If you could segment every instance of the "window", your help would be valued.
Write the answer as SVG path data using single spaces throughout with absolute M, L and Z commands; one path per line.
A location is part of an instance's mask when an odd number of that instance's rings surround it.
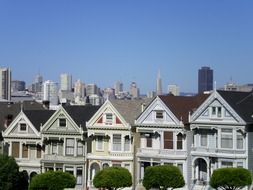
M 60 118 L 59 121 L 59 126 L 62 127 L 66 127 L 66 119 L 64 118 Z
M 57 154 L 57 143 L 56 142 L 52 142 L 52 154 Z
M 22 146 L 22 158 L 28 158 L 28 146 L 24 144 Z
M 66 139 L 66 155 L 74 155 L 74 139 Z
M 130 140 L 129 136 L 126 136 L 124 139 L 124 151 L 130 151 Z
M 218 117 L 218 118 L 222 117 L 222 107 L 218 106 L 219 107 L 212 107 L 212 111 L 211 114 L 212 112 L 212 117 Z
M 74 171 L 73 167 L 65 167 L 65 172 L 67 172 L 73 175 L 74 175 Z
M 76 181 L 77 185 L 81 185 L 82 183 L 82 174 L 83 172 L 82 167 L 77 167 L 76 172 Z
M 152 147 L 152 135 L 150 134 L 146 134 L 146 147 L 150 147 L 148 148 Z
M 96 139 L 96 150 L 101 150 L 99 151 L 103 150 L 103 136 L 97 136 Z
M 233 167 L 233 162 L 227 161 L 222 161 L 221 163 L 221 167 L 224 168 Z
M 113 151 L 121 151 L 121 135 L 119 134 L 113 134 Z
M 200 134 L 200 145 L 206 147 L 207 145 L 207 134 Z
M 163 119 L 163 111 L 156 111 L 156 119 Z
M 241 132 L 237 131 L 237 149 L 243 149 L 243 134 L 242 136 Z
M 83 144 L 81 142 L 77 142 L 77 155 L 83 155 Z
M 12 156 L 16 158 L 19 158 L 19 142 L 12 142 Z
M 237 162 L 237 167 L 239 168 L 243 168 L 243 162 Z
M 106 113 L 106 123 L 108 124 L 112 124 L 112 121 L 113 117 L 112 113 Z
M 233 148 L 233 138 L 232 129 L 221 129 L 221 148 Z
M 37 158 L 41 158 L 41 154 L 42 148 L 40 145 L 37 145 Z
M 177 136 L 177 149 L 180 150 L 183 148 L 183 136 L 180 132 Z
M 121 163 L 120 162 L 118 163 L 116 162 L 111 165 L 114 167 L 121 167 Z
M 173 132 L 165 131 L 164 134 L 164 149 L 173 149 Z
M 27 127 L 25 123 L 21 123 L 20 126 L 20 131 L 27 131 Z
M 183 164 L 182 163 L 178 163 L 177 166 L 181 172 L 182 174 L 183 172 Z

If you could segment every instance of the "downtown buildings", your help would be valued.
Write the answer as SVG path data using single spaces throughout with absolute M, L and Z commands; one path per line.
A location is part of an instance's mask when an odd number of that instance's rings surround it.
M 1 68 L 0 66 L 0 82 L 1 80 L 0 85 L 0 99 L 6 100 L 9 101 L 11 100 L 11 70 L 8 68 Z
M 213 171 L 218 168 L 225 167 L 243 167 L 253 171 L 253 146 L 252 139 L 253 133 L 252 129 L 253 123 L 252 114 L 253 100 L 252 92 L 213 91 L 209 94 L 201 94 L 194 96 L 181 96 L 165 95 L 157 96 L 153 99 L 143 100 L 139 99 L 131 100 L 107 100 L 101 107 L 88 105 L 82 106 L 61 106 L 55 111 L 45 110 L 31 111 L 23 106 L 18 107 L 15 113 L 6 106 L 2 112 L 3 117 L 0 122 L 5 146 L 4 150 L 10 155 L 14 156 L 22 169 L 28 171 L 30 178 L 36 173 L 44 172 L 48 170 L 63 170 L 71 173 L 77 178 L 78 184 L 76 188 L 82 189 L 87 187 L 93 188 L 93 178 L 96 172 L 108 166 L 119 166 L 127 168 L 133 176 L 133 189 L 143 180 L 145 167 L 166 164 L 171 164 L 180 168 L 184 177 L 186 185 L 183 189 L 209 189 L 209 181 Z

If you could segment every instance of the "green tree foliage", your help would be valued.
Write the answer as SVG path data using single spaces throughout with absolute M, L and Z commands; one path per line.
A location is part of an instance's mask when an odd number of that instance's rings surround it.
M 0 155 L 0 190 L 19 190 L 20 188 L 19 184 L 20 180 L 19 175 L 19 167 L 16 162 L 15 159 L 6 155 Z
M 250 171 L 246 169 L 242 168 L 221 168 L 214 171 L 211 177 L 210 182 L 211 187 L 215 188 L 216 189 L 233 190 L 237 190 L 241 189 L 246 186 L 251 185 L 252 181 L 252 177 Z
M 69 173 L 64 172 L 60 171 L 51 171 L 44 173 L 34 176 L 29 186 L 29 190 L 62 190 L 65 188 L 74 188 L 76 183 L 76 180 L 74 176 Z
M 180 170 L 176 166 L 168 165 L 162 165 L 158 166 L 151 166 L 146 168 L 145 170 L 143 182 L 143 186 L 148 190 L 152 188 L 164 189 L 171 188 L 179 188 L 184 186 L 185 184 L 185 182 L 182 174 Z
M 100 171 L 94 176 L 93 183 L 96 188 L 105 188 L 110 190 L 113 189 L 121 188 L 126 187 L 130 187 L 132 184 L 132 177 L 130 173 L 126 168 L 118 167 L 109 167 Z

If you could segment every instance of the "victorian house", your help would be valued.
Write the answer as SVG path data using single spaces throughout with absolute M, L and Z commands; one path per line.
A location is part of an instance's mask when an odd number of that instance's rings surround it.
M 4 143 L 7 148 L 8 155 L 14 157 L 16 161 L 19 166 L 20 171 L 26 171 L 30 178 L 35 175 L 41 172 L 41 163 L 40 163 L 44 153 L 44 147 L 42 144 L 40 133 L 40 127 L 47 121 L 54 111 L 48 110 L 21 110 L 20 112 L 14 119 L 3 133 Z
M 41 128 L 41 137 L 45 151 L 44 155 L 41 161 L 42 167 L 42 172 L 50 170 L 61 170 L 72 174 L 77 178 L 77 183 L 75 189 L 84 189 L 86 180 L 85 172 L 86 162 L 86 142 L 87 136 L 86 123 L 93 115 L 97 111 L 99 107 L 97 106 L 85 105 L 87 106 L 60 106 L 59 108 L 48 120 Z
M 134 162 L 135 156 L 133 127 L 135 118 L 141 113 L 144 107 L 143 107 L 146 101 L 142 100 L 107 100 L 95 114 L 87 123 L 88 136 L 90 140 L 90 148 L 87 153 L 88 181 L 87 183 L 88 187 L 93 187 L 92 181 L 95 174 L 99 171 L 106 167 L 111 166 L 119 166 L 127 168 L 133 176 L 134 176 L 135 170 Z M 133 177 L 133 181 L 135 178 Z
M 191 151 L 191 163 L 188 164 L 191 168 L 191 181 L 193 189 L 207 189 L 210 177 L 215 169 L 225 167 L 243 167 L 252 171 L 253 167 L 253 150 L 252 152 L 253 144 L 253 96 L 252 92 L 242 92 L 220 91 L 214 91 L 205 101 L 190 117 L 190 128 L 193 133 L 193 139 Z
M 189 168 L 190 161 L 189 157 L 190 153 L 189 148 L 191 148 L 191 141 L 192 137 L 189 128 L 189 123 L 188 119 L 190 114 L 206 99 L 208 95 L 202 95 L 190 97 L 168 95 L 166 96 L 158 96 L 150 103 L 142 114 L 137 118 L 135 123 L 136 131 L 136 139 L 138 147 L 136 153 L 136 178 L 138 183 L 141 183 L 144 176 L 144 171 L 147 166 L 151 166 L 167 164 L 176 165 L 182 172 L 186 183 L 185 190 L 190 187 L 189 179 L 190 181 Z

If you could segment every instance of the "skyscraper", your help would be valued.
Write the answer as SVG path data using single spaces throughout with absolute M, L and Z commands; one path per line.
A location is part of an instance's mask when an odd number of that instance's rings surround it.
M 50 104 L 53 105 L 58 105 L 58 84 L 55 82 L 48 80 L 43 83 L 43 100 L 50 101 Z
M 60 90 L 63 91 L 71 91 L 72 89 L 72 76 L 70 74 L 64 73 L 65 74 L 61 74 L 60 77 Z
M 119 95 L 121 91 L 122 93 L 123 89 L 123 83 L 119 81 L 118 80 L 115 84 L 115 88 L 114 86 L 115 90 L 115 95 Z
M 137 86 L 136 82 L 132 82 L 130 86 L 130 94 L 132 98 L 138 98 L 139 96 L 139 88 L 137 88 Z
M 85 85 L 80 79 L 76 81 L 74 85 L 74 95 L 76 99 L 76 97 L 83 98 L 85 97 Z
M 0 68 L 0 82 L 1 80 L 0 85 L 0 99 L 4 99 L 10 101 L 11 99 L 11 70 L 8 68 Z
M 202 68 L 198 70 L 198 93 L 203 93 L 205 91 L 209 91 L 213 90 L 213 70 L 208 67 L 202 67 Z
M 172 84 L 170 85 L 168 85 L 168 92 L 169 94 L 173 94 L 175 96 L 179 96 L 180 94 L 180 89 L 178 85 Z
M 160 70 L 159 69 L 158 73 L 156 85 L 156 94 L 158 95 L 162 95 L 162 82 L 160 74 Z

